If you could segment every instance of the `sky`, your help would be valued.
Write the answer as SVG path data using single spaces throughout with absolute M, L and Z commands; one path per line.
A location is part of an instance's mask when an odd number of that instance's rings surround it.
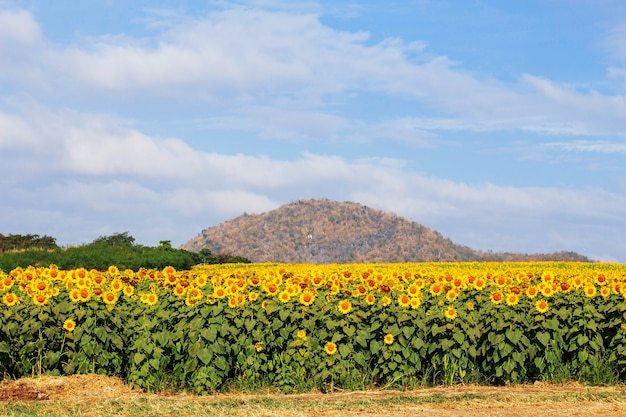
M 353 202 L 394 213 L 435 230 L 456 243 L 482 250 L 534 253 L 574 251 L 600 261 L 626 263 L 626 3 L 622 0 L 497 0 L 316 1 L 244 0 L 236 1 L 0 0 L 0 215 L 0 233 L 50 235 L 61 245 L 86 244 L 101 236 L 127 232 L 140 244 L 155 246 L 163 239 L 178 247 L 204 230 L 245 213 L 263 213 L 300 198 L 321 198 Z

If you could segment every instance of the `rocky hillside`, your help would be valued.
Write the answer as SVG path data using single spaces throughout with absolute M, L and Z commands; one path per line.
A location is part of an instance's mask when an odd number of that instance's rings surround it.
M 194 252 L 206 247 L 215 253 L 235 253 L 257 262 L 314 263 L 415 262 L 427 261 L 530 260 L 588 260 L 573 253 L 562 253 L 547 255 L 484 253 L 454 243 L 437 232 L 399 216 L 351 202 L 336 202 L 324 199 L 296 200 L 269 212 L 258 214 L 246 214 L 205 230 L 181 247 Z

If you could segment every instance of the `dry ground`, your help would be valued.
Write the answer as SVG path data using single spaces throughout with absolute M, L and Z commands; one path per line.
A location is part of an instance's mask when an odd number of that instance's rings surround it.
M 196 417 L 220 415 L 253 417 L 262 416 L 377 416 L 447 416 L 537 416 L 556 417 L 589 416 L 626 416 L 626 386 L 589 387 L 574 383 L 561 385 L 538 384 L 497 387 L 468 385 L 428 388 L 406 391 L 371 391 L 297 394 L 289 395 L 270 393 L 245 394 L 229 393 L 201 397 L 188 394 L 150 394 L 131 389 L 119 379 L 94 375 L 76 375 L 67 377 L 53 377 L 27 378 L 16 381 L 0 381 L 0 416 L 75 416 L 88 417 L 191 416 Z

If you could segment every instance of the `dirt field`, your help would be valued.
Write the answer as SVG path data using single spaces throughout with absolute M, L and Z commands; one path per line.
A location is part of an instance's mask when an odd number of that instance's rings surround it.
M 430 388 L 408 391 L 335 392 L 330 394 L 312 393 L 291 395 L 271 394 L 223 394 L 200 397 L 182 393 L 168 395 L 147 393 L 129 389 L 120 379 L 93 375 L 76 375 L 68 377 L 53 377 L 29 378 L 16 381 L 1 381 L 0 386 L 0 416 L 80 416 L 84 417 L 119 416 L 212 416 L 216 415 L 253 417 L 260 416 L 313 416 L 317 417 L 336 416 L 457 416 L 537 416 L 556 417 L 589 416 L 626 416 L 626 386 L 589 387 L 577 384 L 555 385 L 540 384 L 498 387 L 488 387 L 472 385 Z

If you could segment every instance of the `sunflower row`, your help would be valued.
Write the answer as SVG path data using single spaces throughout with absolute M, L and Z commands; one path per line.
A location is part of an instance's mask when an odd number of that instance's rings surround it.
M 308 307 L 321 295 L 329 301 L 335 298 L 354 298 L 369 306 L 376 304 L 386 306 L 395 303 L 404 308 L 417 309 L 425 296 L 452 302 L 468 291 L 488 293 L 492 304 L 517 305 L 522 298 L 535 299 L 538 312 L 546 312 L 550 298 L 558 294 L 580 292 L 589 298 L 600 296 L 604 298 L 614 295 L 626 296 L 626 266 L 617 264 L 555 263 L 437 263 L 431 264 L 284 265 L 278 264 L 229 265 L 205 266 L 178 272 L 172 266 L 160 270 L 120 270 L 113 265 L 105 271 L 88 270 L 81 268 L 73 270 L 60 270 L 56 266 L 17 268 L 6 274 L 0 272 L 0 292 L 3 304 L 9 307 L 29 301 L 38 306 L 44 305 L 62 293 L 75 303 L 99 300 L 108 305 L 115 305 L 121 297 L 155 306 L 160 297 L 172 295 L 184 299 L 188 306 L 225 300 L 230 308 L 236 308 L 261 299 L 262 304 L 273 298 L 283 303 L 296 302 Z M 351 302 L 346 300 L 338 304 L 339 311 L 346 313 L 351 310 Z

